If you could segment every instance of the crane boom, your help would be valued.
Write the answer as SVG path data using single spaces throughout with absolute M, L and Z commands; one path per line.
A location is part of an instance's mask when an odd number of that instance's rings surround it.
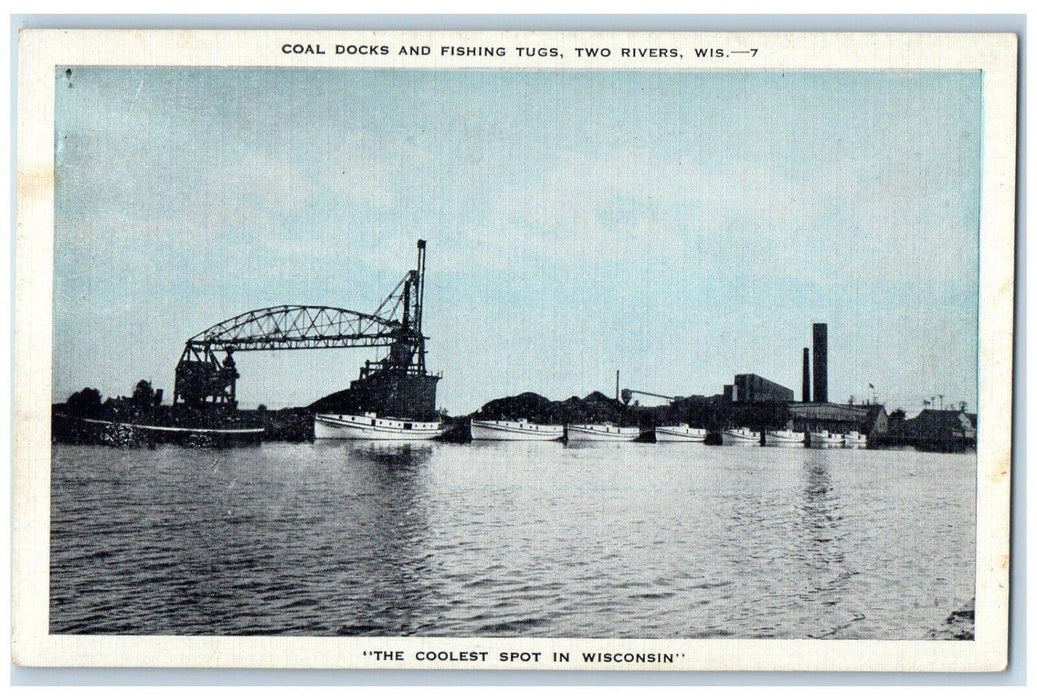
M 628 388 L 624 388 L 621 393 L 622 398 L 624 403 L 629 403 L 629 402 L 634 394 L 654 397 L 663 399 L 672 402 L 682 397 L 680 397 L 663 395 L 655 393 L 638 390 L 633 390 Z

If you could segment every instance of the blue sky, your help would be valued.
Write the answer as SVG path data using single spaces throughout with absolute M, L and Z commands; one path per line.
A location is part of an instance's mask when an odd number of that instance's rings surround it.
M 415 261 L 415 239 L 429 240 L 425 321 L 431 369 L 443 372 L 438 403 L 457 415 L 492 399 L 529 390 L 557 399 L 601 390 L 611 394 L 617 367 L 624 386 L 666 394 L 717 394 L 735 373 L 752 371 L 799 391 L 801 348 L 810 345 L 812 321 L 828 322 L 830 399 L 865 396 L 869 382 L 888 406 L 919 411 L 926 396 L 975 404 L 981 81 L 978 73 L 584 72 L 75 68 L 70 82 L 61 69 L 56 76 L 55 400 L 89 384 L 107 395 L 127 394 L 142 377 L 171 393 L 174 367 L 188 336 L 245 310 L 286 303 L 323 304 L 371 312 Z M 347 385 L 372 350 L 240 353 L 239 397 L 243 406 L 304 404 Z

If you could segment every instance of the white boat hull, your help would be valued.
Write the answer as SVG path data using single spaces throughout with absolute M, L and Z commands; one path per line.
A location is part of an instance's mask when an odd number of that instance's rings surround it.
M 549 441 L 561 439 L 564 435 L 564 425 L 545 425 L 520 421 L 485 421 L 471 420 L 471 435 L 473 440 L 514 441 Z
M 867 435 L 852 432 L 846 434 L 844 437 L 844 447 L 853 448 L 863 448 L 867 447 Z
M 221 436 L 260 436 L 265 432 L 265 428 L 201 428 L 153 425 L 83 418 L 82 421 L 86 423 L 108 426 L 119 428 L 123 427 L 147 432 L 208 435 Z
M 188 427 L 176 425 L 163 425 L 74 417 L 59 413 L 54 416 L 56 429 L 76 435 L 92 444 L 119 445 L 166 443 L 197 445 L 213 445 L 258 442 L 262 439 L 266 429 L 259 427 L 214 428 L 202 427 Z
M 810 432 L 810 443 L 811 447 L 829 447 L 842 446 L 844 443 L 844 437 L 842 434 L 822 433 L 818 433 Z
M 805 444 L 806 434 L 801 432 L 781 431 L 767 431 L 765 436 L 766 444 L 770 446 L 800 446 Z
M 685 425 L 680 426 L 659 426 L 655 428 L 655 442 L 704 442 L 707 435 L 707 430 L 699 428 L 691 428 Z
M 338 414 L 316 414 L 314 420 L 314 439 L 345 439 L 405 441 L 434 439 L 445 433 L 447 429 L 442 422 L 419 422 L 400 419 Z
M 640 435 L 640 428 L 628 428 L 591 424 L 586 425 L 566 425 L 566 437 L 569 442 L 629 442 L 637 439 Z
M 759 444 L 760 440 L 760 436 L 758 432 L 747 432 L 732 430 L 725 430 L 723 433 L 723 444 L 731 444 L 746 445 Z

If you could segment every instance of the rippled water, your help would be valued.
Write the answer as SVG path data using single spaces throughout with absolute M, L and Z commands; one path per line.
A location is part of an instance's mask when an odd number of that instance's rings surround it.
M 944 635 L 945 619 L 974 596 L 975 456 L 888 451 L 628 444 L 573 449 L 559 443 L 395 444 L 341 442 L 208 450 L 165 447 L 149 450 L 55 445 L 53 453 L 50 630 L 57 633 L 372 635 L 696 638 L 733 637 L 918 639 Z

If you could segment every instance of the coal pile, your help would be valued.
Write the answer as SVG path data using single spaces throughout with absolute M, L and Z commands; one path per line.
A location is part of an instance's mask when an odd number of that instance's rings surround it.
M 527 392 L 515 396 L 496 399 L 489 402 L 468 417 L 477 420 L 516 420 L 524 418 L 532 422 L 547 424 L 590 423 L 610 422 L 615 425 L 630 426 L 638 426 L 638 417 L 630 408 L 600 392 L 594 392 L 582 398 L 574 396 L 562 401 L 552 401 L 533 392 Z

